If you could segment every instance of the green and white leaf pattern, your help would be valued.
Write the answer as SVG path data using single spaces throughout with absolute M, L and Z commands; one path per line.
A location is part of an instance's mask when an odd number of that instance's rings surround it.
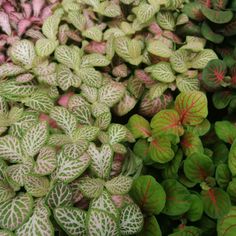
M 13 198 L 15 196 L 15 192 L 14 191 L 9 185 L 6 181 L 0 180 L 0 203 L 1 203 Z
M 58 44 L 58 41 L 50 39 L 46 39 L 42 38 L 43 39 L 40 39 L 36 42 L 35 49 L 38 56 L 42 57 L 46 57 L 50 55 L 56 48 Z

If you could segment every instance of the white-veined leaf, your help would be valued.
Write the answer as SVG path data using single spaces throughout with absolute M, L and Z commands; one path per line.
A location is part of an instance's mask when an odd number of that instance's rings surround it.
M 60 182 L 55 184 L 46 197 L 46 204 L 51 208 L 55 208 L 61 206 L 71 206 L 72 204 L 72 191 L 69 185 L 66 184 L 62 182 Z
M 75 159 L 69 158 L 66 156 L 61 152 L 58 156 L 58 166 L 56 170 L 56 179 L 57 179 L 66 183 L 68 183 L 79 177 L 82 173 L 86 170 L 90 163 L 90 158 L 88 154 L 86 153 L 85 153 L 81 156 Z
M 176 51 L 175 51 L 170 58 L 170 62 L 172 67 L 176 72 L 181 73 L 187 72 L 189 64 L 188 66 L 189 55 L 190 56 L 188 51 L 183 49 L 181 49 Z
M 48 192 L 50 185 L 50 183 L 47 177 L 41 176 L 26 175 L 24 178 L 24 186 L 28 193 L 35 197 L 41 197 L 45 196 Z
M 99 132 L 99 128 L 94 126 L 84 125 L 86 126 L 79 127 L 77 131 L 74 133 L 73 137 L 75 141 L 76 143 L 77 141 L 78 140 L 84 140 L 91 141 L 95 140 Z
M 49 136 L 48 145 L 57 146 L 61 146 L 63 145 L 72 143 L 72 141 L 70 137 L 64 134 L 53 134 Z
M 36 206 L 36 207 L 33 214 L 26 223 L 19 227 L 16 231 L 16 236 L 35 236 L 33 235 L 42 236 L 53 236 L 54 234 L 54 229 L 52 224 L 49 218 L 50 216 L 50 212 L 48 208 L 44 204 L 42 205 Z
M 55 40 L 56 40 L 56 36 L 58 32 L 58 29 L 60 21 L 61 20 L 59 15 L 54 14 L 54 15 L 48 17 L 44 22 L 42 27 L 42 31 L 45 36 L 50 39 Z
M 17 163 L 22 162 L 23 153 L 21 147 L 19 139 L 16 138 L 16 137 L 8 135 L 5 136 L 0 138 L 0 157 L 10 162 Z
M 125 140 L 127 134 L 127 130 L 125 126 L 118 124 L 111 124 L 109 127 L 108 131 L 109 139 L 110 144 L 113 144 L 121 142 Z
M 16 42 L 15 42 L 11 48 L 10 49 L 10 56 L 12 60 L 13 61 L 17 64 L 20 63 L 25 66 L 30 68 L 31 67 L 36 56 L 36 55 L 33 43 L 31 41 L 27 40 L 21 40 Z
M 138 19 L 140 23 L 145 23 L 151 19 L 159 9 L 155 9 L 152 5 L 145 3 L 141 3 L 138 7 L 134 8 L 133 7 L 133 11 L 137 17 L 137 19 Z
M 128 204 L 130 205 L 126 205 L 121 211 L 120 222 L 120 227 L 122 235 L 135 235 L 141 231 L 144 223 L 143 215 L 141 211 L 137 205 L 135 204 Z
M 97 118 L 99 116 L 105 113 L 110 112 L 110 109 L 106 104 L 102 103 L 95 102 L 92 106 L 92 115 Z
M 86 26 L 86 20 L 85 16 L 78 11 L 76 11 L 72 10 L 74 11 L 69 11 L 68 14 L 68 21 L 77 29 L 81 31 L 84 31 Z
M 66 66 L 61 64 L 59 64 L 57 68 L 57 81 L 60 88 L 65 91 L 74 84 L 74 75 L 70 69 Z
M 200 83 L 197 77 L 193 78 L 189 78 L 186 76 L 182 75 L 178 75 L 176 78 L 176 84 L 177 88 L 181 91 L 179 92 L 187 92 L 197 90 L 197 91 L 200 90 Z
M 121 194 L 119 195 L 127 194 L 129 191 L 132 185 L 133 180 L 132 179 L 131 177 L 126 176 L 122 176 L 120 175 L 106 182 L 105 186 L 108 191 L 112 194 Z
M 148 52 L 152 53 L 154 55 L 159 56 L 165 58 L 169 58 L 172 54 L 172 50 L 167 46 L 169 45 L 167 45 L 160 40 L 153 40 L 148 43 L 147 48 Z
M 96 126 L 100 128 L 98 129 L 105 130 L 106 130 L 111 122 L 112 116 L 111 118 L 111 114 L 110 112 L 106 112 L 98 116 L 94 124 Z
M 8 230 L 0 230 L 0 235 L 3 236 L 14 236 L 14 233 Z
M 94 143 L 91 143 L 87 151 L 91 158 L 91 163 L 90 167 L 97 177 L 104 179 L 108 178 L 110 174 L 113 158 L 113 152 L 110 146 L 111 145 L 105 144 L 103 145 L 98 149 Z
M 102 193 L 104 186 L 104 181 L 102 179 L 96 178 L 84 177 L 80 179 L 79 180 L 79 188 L 83 195 L 84 196 L 88 198 L 97 198 Z
M 75 236 L 86 236 L 86 212 L 78 208 L 74 207 L 57 207 L 59 208 L 55 208 L 53 212 L 54 213 L 54 217 L 57 222 L 63 229 L 68 235 Z
M 67 135 L 72 136 L 73 132 L 76 130 L 77 126 L 77 121 L 75 116 L 69 112 L 66 108 L 57 106 L 53 108 L 50 114 L 50 117 L 56 121 L 59 126 Z
M 110 60 L 107 59 L 104 55 L 97 53 L 91 53 L 93 54 L 84 55 L 82 58 L 81 66 L 84 67 L 102 67 L 106 66 L 110 64 Z
M 94 103 L 97 99 L 98 95 L 98 91 L 97 88 L 89 86 L 85 85 L 87 84 L 82 84 L 80 88 L 81 90 L 81 95 L 86 98 L 86 100 L 90 102 L 90 103 Z
M 48 136 L 48 128 L 46 122 L 41 122 L 31 127 L 31 129 L 26 132 L 22 139 L 22 148 L 25 154 L 26 154 L 32 157 L 36 155 L 44 145 L 46 143 Z
M 15 65 L 12 63 L 5 63 L 0 66 L 0 78 L 4 78 L 10 76 L 15 76 L 17 75 L 25 72 L 25 69 L 20 66 L 16 65 Z
M 53 53 L 57 46 L 58 46 L 58 42 L 57 40 L 49 39 L 42 38 L 42 39 L 37 40 L 35 47 L 37 55 L 41 57 L 46 57 Z
M 15 197 L 15 198 L 2 203 L 0 203 L 0 213 L 1 217 L 0 220 L 0 227 L 3 229 L 7 229 L 12 231 L 16 229 L 29 219 L 29 217 L 32 212 L 33 206 L 33 200 L 30 194 L 26 193 L 25 194 L 21 193 Z
M 0 180 L 0 203 L 1 203 L 13 198 L 15 196 L 15 192 L 14 191 L 11 187 L 6 181 Z
M 79 140 L 79 141 L 75 143 L 69 144 L 64 145 L 62 151 L 63 149 L 64 154 L 68 157 L 72 159 L 75 159 L 79 157 L 87 150 L 89 143 L 88 141 L 84 140 Z
M 89 28 L 83 31 L 82 30 L 82 35 L 85 37 L 95 41 L 100 42 L 102 39 L 102 35 L 103 37 L 101 29 L 97 26 L 93 26 Z
M 91 111 L 90 107 L 86 105 L 79 105 L 75 107 L 74 106 L 71 110 L 74 115 L 76 115 L 78 122 L 83 125 L 91 125 L 92 122 Z
M 175 27 L 175 19 L 172 12 L 170 11 L 160 11 L 159 13 L 158 11 L 157 18 L 157 22 L 160 27 L 166 30 L 168 30 L 173 31 Z
M 48 175 L 52 173 L 55 170 L 57 163 L 56 157 L 56 153 L 55 149 L 49 146 L 44 146 L 46 147 L 42 147 L 37 158 L 36 162 L 34 166 L 34 173 L 38 175 Z

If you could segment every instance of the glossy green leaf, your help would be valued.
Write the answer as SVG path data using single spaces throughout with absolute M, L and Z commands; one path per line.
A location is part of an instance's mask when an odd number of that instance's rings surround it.
M 196 194 L 191 194 L 190 197 L 191 201 L 191 205 L 189 209 L 186 214 L 187 218 L 192 222 L 193 222 L 197 221 L 201 219 L 203 214 L 203 203 L 200 197 Z
M 229 155 L 228 158 L 228 165 L 231 172 L 234 177 L 236 174 L 236 160 L 235 162 L 236 158 L 236 141 L 234 141 L 230 149 Z
M 225 142 L 231 144 L 233 143 L 236 137 L 236 126 L 232 123 L 228 121 L 217 121 L 215 124 L 215 131 L 217 135 L 219 138 L 220 139 Z

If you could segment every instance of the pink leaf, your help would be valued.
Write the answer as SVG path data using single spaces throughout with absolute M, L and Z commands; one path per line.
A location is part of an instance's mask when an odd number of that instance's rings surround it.
M 13 7 L 9 2 L 5 2 L 2 7 L 5 13 L 9 14 L 10 13 L 15 11 L 14 5 Z
M 70 97 L 74 95 L 74 93 L 72 92 L 68 92 L 70 93 L 67 93 L 61 96 L 58 101 L 58 104 L 64 107 L 67 107 L 68 105 L 68 104 Z
M 138 70 L 135 71 L 135 76 L 143 82 L 144 84 L 149 85 L 155 84 L 155 81 L 151 79 L 151 77 L 143 70 L 138 69 Z
M 106 43 L 104 42 L 100 42 L 92 41 L 85 47 L 85 51 L 89 53 L 96 53 L 105 54 L 106 48 Z
M 52 13 L 52 9 L 53 5 L 51 5 L 46 7 L 42 10 L 41 19 L 44 20 L 49 17 Z
M 162 30 L 158 24 L 156 23 L 151 23 L 149 27 L 149 31 L 150 31 L 158 37 L 160 37 L 161 36 L 163 31 Z
M 24 17 L 28 19 L 29 18 L 31 17 L 32 11 L 32 6 L 29 4 L 25 3 L 23 4 L 22 5 L 23 10 L 24 14 Z
M 31 21 L 26 19 L 22 19 L 24 20 L 20 20 L 20 22 L 18 24 L 18 31 L 17 31 L 19 36 L 23 35 L 29 26 L 31 26 Z
M 39 117 L 39 120 L 42 121 L 47 121 L 49 125 L 53 128 L 58 128 L 58 126 L 55 120 L 52 119 L 47 115 L 43 113 L 41 113 Z
M 11 21 L 12 21 L 17 24 L 18 22 L 24 18 L 22 13 L 15 12 L 11 12 L 9 16 Z
M 6 34 L 11 35 L 11 28 L 8 15 L 6 13 L 2 12 L 0 12 L 0 25 L 2 29 Z
M 5 55 L 4 54 L 0 54 L 0 65 L 4 63 L 6 59 Z
M 79 36 L 78 32 L 70 30 L 71 31 L 69 31 L 65 34 L 71 39 L 77 42 L 81 42 L 82 40 L 83 39 Z
M 33 8 L 34 16 L 37 17 L 39 16 L 44 5 L 45 4 L 45 0 L 32 0 L 32 4 Z

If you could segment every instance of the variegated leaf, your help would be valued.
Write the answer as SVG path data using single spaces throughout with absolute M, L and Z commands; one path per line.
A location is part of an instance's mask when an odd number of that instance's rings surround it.
M 126 176 L 122 176 L 120 175 L 106 182 L 105 186 L 108 191 L 112 194 L 117 194 L 121 195 L 126 194 L 128 193 L 132 185 L 133 180 L 132 179 L 131 177 Z
M 26 83 L 32 81 L 34 77 L 35 76 L 30 73 L 26 73 L 24 74 L 18 75 L 16 78 L 16 82 L 21 83 Z
M 37 40 L 35 47 L 37 55 L 41 57 L 46 57 L 53 53 L 56 48 L 58 45 L 58 41 L 56 40 L 50 39 L 46 39 L 42 38 L 42 39 Z
M 187 72 L 189 66 L 188 63 L 189 56 L 190 56 L 188 51 L 183 49 L 182 49 L 175 51 L 170 58 L 170 62 L 172 67 L 176 72 L 181 73 Z
M 97 88 L 101 87 L 103 78 L 102 79 L 102 74 L 98 71 L 93 68 L 81 68 L 77 73 L 83 82 L 84 83 L 89 86 L 95 87 Z
M 72 141 L 70 137 L 66 135 L 62 134 L 53 134 L 49 136 L 48 145 L 57 146 L 61 146 L 66 144 L 70 144 Z
M 104 186 L 104 181 L 98 178 L 97 178 L 84 177 L 79 180 L 79 188 L 83 195 L 84 196 L 88 198 L 96 198 L 100 196 L 103 190 Z
M 86 20 L 85 16 L 78 11 L 76 11 L 72 10 L 74 11 L 69 11 L 68 14 L 68 19 L 69 23 L 70 23 L 77 29 L 81 31 L 84 31 L 86 26 Z
M 17 163 L 22 162 L 23 154 L 20 143 L 19 139 L 16 138 L 16 137 L 8 135 L 5 136 L 0 138 L 0 157 L 3 158 L 3 159 L 13 163 Z
M 49 146 L 44 146 L 46 147 L 42 147 L 37 158 L 36 162 L 34 166 L 34 173 L 38 175 L 48 175 L 52 173 L 55 170 L 57 163 L 56 157 L 56 153 L 55 149 Z
M 196 90 L 198 90 L 196 91 L 200 90 L 200 83 L 197 77 L 193 78 L 188 78 L 187 76 L 179 75 L 176 78 L 176 84 L 177 88 L 181 91 L 179 92 L 188 92 Z
M 15 76 L 17 75 L 25 72 L 25 69 L 18 65 L 14 65 L 13 63 L 5 63 L 0 66 L 0 78 L 4 78 L 10 76 Z
M 10 199 L 12 199 L 15 195 L 15 193 L 13 189 L 9 185 L 6 181 L 0 180 L 0 203 L 7 201 Z
M 98 129 L 105 130 L 106 130 L 111 122 L 112 116 L 111 118 L 111 114 L 110 112 L 106 112 L 98 116 L 94 124 L 96 126 L 100 128 Z
M 90 125 L 86 126 L 87 125 L 81 127 L 80 126 L 74 134 L 73 137 L 75 141 L 76 142 L 80 140 L 84 140 L 91 141 L 95 140 L 99 132 L 99 128 L 94 126 L 88 126 Z
M 155 9 L 152 5 L 145 3 L 141 3 L 138 7 L 134 8 L 133 7 L 133 11 L 137 17 L 137 19 L 138 19 L 140 23 L 145 23 L 149 21 L 155 14 L 159 9 Z
M 56 179 L 57 179 L 66 183 L 68 183 L 79 177 L 87 168 L 90 164 L 90 158 L 88 154 L 86 153 L 85 153 L 81 156 L 75 159 L 69 158 L 61 152 L 58 156 L 58 166 L 56 170 Z
M 75 116 L 69 112 L 66 108 L 57 106 L 53 108 L 50 114 L 50 117 L 56 121 L 58 125 L 67 135 L 72 136 L 73 132 L 76 130 L 77 126 L 77 121 Z
M 111 196 L 108 192 L 104 190 L 101 195 L 97 198 L 92 199 L 90 203 L 90 209 L 95 209 L 104 211 L 112 215 L 114 216 L 112 217 L 118 218 L 119 214 L 119 212 L 114 204 Z
M 104 55 L 97 53 L 91 53 L 93 54 L 84 55 L 82 58 L 81 66 L 84 67 L 102 67 L 106 66 L 110 64 L 110 60 L 107 59 Z
M 154 55 L 159 56 L 164 58 L 168 58 L 172 55 L 172 51 L 165 43 L 160 40 L 153 40 L 148 43 L 147 48 L 148 52 L 152 53 Z
M 28 193 L 35 197 L 41 197 L 45 196 L 48 192 L 50 184 L 50 183 L 47 177 L 38 176 L 28 175 L 24 177 L 24 186 Z
M 83 125 L 91 125 L 92 122 L 91 111 L 90 107 L 86 105 L 79 105 L 75 107 L 73 107 L 72 112 L 75 116 L 76 115 L 78 122 Z
M 46 122 L 42 122 L 35 125 L 29 130 L 26 132 L 22 139 L 22 148 L 25 154 L 30 156 L 32 157 L 36 155 L 44 145 L 46 143 L 48 136 L 48 128 Z
M 54 105 L 54 102 L 44 93 L 40 91 L 38 91 L 34 93 L 29 97 L 22 100 L 22 102 L 27 106 L 33 109 L 41 112 L 48 113 L 50 112 Z
M 74 75 L 70 69 L 66 66 L 61 64 L 62 65 L 58 65 L 57 70 L 57 82 L 60 88 L 65 91 L 74 84 Z
M 4 229 L 7 229 L 12 231 L 18 228 L 25 222 L 27 221 L 30 216 L 32 212 L 33 206 L 33 200 L 30 194 L 26 193 L 25 194 L 21 193 L 20 193 L 13 199 L 9 200 L 2 203 L 0 203 L 0 216 L 1 214 L 0 223 L 0 227 Z
M 101 148 L 98 149 L 94 143 L 91 143 L 87 151 L 91 158 L 91 163 L 90 167 L 97 177 L 104 179 L 108 178 L 110 174 L 112 164 L 113 156 L 113 152 L 110 146 L 111 145 L 106 144 L 102 145 Z
M 127 37 L 121 36 L 123 37 L 119 37 L 115 38 L 114 45 L 115 52 L 122 58 L 127 61 L 128 60 L 130 59 L 129 50 L 129 45 L 131 40 Z
M 59 45 L 55 51 L 55 57 L 59 62 L 72 69 L 76 70 L 79 68 L 81 60 L 80 56 L 80 50 L 79 48 L 75 46 L 71 46 L 61 45 L 60 47 Z
M 72 159 L 76 159 L 82 155 L 87 149 L 89 144 L 89 142 L 85 140 L 79 140 L 79 141 L 75 143 L 69 144 L 64 145 L 62 151 L 63 149 L 64 154 L 68 157 Z
M 87 101 L 91 103 L 94 103 L 97 99 L 98 95 L 98 91 L 97 88 L 85 85 L 86 84 L 82 84 L 80 88 L 81 90 L 81 95 L 86 98 Z
M 96 26 L 93 26 L 83 31 L 82 34 L 83 36 L 92 40 L 99 42 L 102 40 L 102 32 L 100 28 Z
M 120 222 L 120 227 L 122 235 L 134 235 L 140 232 L 142 229 L 144 222 L 143 215 L 141 211 L 137 205 L 135 204 L 128 204 L 130 205 L 126 205 L 121 211 Z
M 54 235 L 54 228 L 49 218 L 50 216 L 50 212 L 48 208 L 44 204 L 41 206 L 36 206 L 36 207 L 33 214 L 26 223 L 20 226 L 16 231 L 16 236 L 31 236 L 35 235 L 40 236 L 50 236 Z
M 14 236 L 14 233 L 8 230 L 0 230 L 0 235 L 3 236 Z
M 111 124 L 109 127 L 108 131 L 109 139 L 109 143 L 112 144 L 118 143 L 124 141 L 126 137 L 127 133 L 127 128 L 126 130 L 125 126 L 118 124 Z
M 57 32 L 58 34 L 58 29 L 60 21 L 60 16 L 55 14 L 53 15 L 48 17 L 44 22 L 42 27 L 42 31 L 45 36 L 50 39 L 55 40 L 56 38 Z
M 159 13 L 158 11 L 157 18 L 157 22 L 160 27 L 167 30 L 173 31 L 175 27 L 175 19 L 172 12 L 170 11 L 160 11 Z
M 115 218 L 113 217 L 109 214 L 103 211 L 99 210 L 90 210 L 92 211 L 88 212 L 87 218 L 88 232 L 89 235 L 98 236 L 116 236 L 120 235 L 119 228 Z
M 72 191 L 69 185 L 68 185 L 61 182 L 55 184 L 46 197 L 46 204 L 51 208 L 55 208 L 61 206 L 71 206 L 72 204 Z
M 54 209 L 53 214 L 54 212 L 54 217 L 57 222 L 68 235 L 75 236 L 86 236 L 86 212 L 78 208 L 74 207 L 58 207 Z
M 12 48 L 10 50 L 10 56 L 12 60 L 13 61 L 17 64 L 19 63 L 29 68 L 31 67 L 36 56 L 36 55 L 33 43 L 31 41 L 27 40 L 20 40 L 13 44 Z
M 96 118 L 101 115 L 105 113 L 111 112 L 110 111 L 110 109 L 106 104 L 102 103 L 95 102 L 92 106 L 92 115 Z

